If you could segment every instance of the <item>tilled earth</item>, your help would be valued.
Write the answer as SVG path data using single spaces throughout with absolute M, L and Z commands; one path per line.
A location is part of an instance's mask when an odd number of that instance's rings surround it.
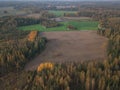
M 36 69 L 38 65 L 42 62 L 54 62 L 58 63 L 69 62 L 79 62 L 83 60 L 104 60 L 106 57 L 106 52 L 107 38 L 101 36 L 97 34 L 97 31 L 89 31 L 85 30 L 87 31 L 70 31 L 48 32 L 44 32 L 40 33 L 40 35 L 46 37 L 48 40 L 48 44 L 47 42 L 46 48 L 42 53 L 32 60 L 25 66 L 25 70 L 32 70 Z

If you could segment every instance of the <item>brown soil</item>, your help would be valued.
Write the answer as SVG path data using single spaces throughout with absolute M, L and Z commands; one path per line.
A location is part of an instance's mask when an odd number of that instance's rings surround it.
M 74 62 L 72 61 L 78 62 L 82 60 L 104 60 L 106 57 L 106 50 L 107 38 L 103 37 L 99 35 L 98 35 L 96 31 L 63 31 L 59 32 L 44 32 L 39 35 L 41 35 L 45 37 L 47 37 L 48 41 L 47 46 L 46 44 L 46 49 L 39 55 L 33 60 L 32 60 L 25 66 L 25 70 L 32 70 L 36 69 L 38 65 L 42 62 L 55 62 L 59 63 L 64 62 Z

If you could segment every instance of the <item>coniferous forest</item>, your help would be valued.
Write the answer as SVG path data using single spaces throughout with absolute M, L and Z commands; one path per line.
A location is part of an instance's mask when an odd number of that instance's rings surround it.
M 18 70 L 23 68 L 26 63 L 27 62 L 33 57 L 37 55 L 39 53 L 45 48 L 46 40 L 47 39 L 39 37 L 38 32 L 36 31 L 30 31 L 32 32 L 28 31 L 22 31 L 16 30 L 17 25 L 22 25 L 18 22 L 17 24 L 17 21 L 12 17 L 8 17 L 1 19 L 4 21 L 1 23 L 0 38 L 0 43 L 1 41 L 0 46 L 0 76 L 2 76 L 4 74 L 9 72 Z M 28 22 L 33 22 L 33 20 L 32 20 Z
M 115 2 L 119 4 L 118 5 L 113 2 L 106 4 L 105 3 L 107 2 L 101 3 L 97 2 L 92 4 L 90 3 L 80 2 L 83 4 L 77 3 L 71 3 L 59 2 L 59 4 L 54 2 L 50 3 L 46 2 L 42 3 L 38 2 L 41 4 L 35 3 L 33 4 L 33 8 L 29 7 L 29 4 L 32 5 L 31 3 L 24 4 L 22 3 L 17 3 L 18 6 L 13 7 L 18 10 L 23 10 L 30 11 L 32 12 L 27 12 L 27 14 L 40 12 L 41 13 L 39 18 L 33 17 L 27 17 L 25 13 L 25 15 L 13 16 L 8 16 L 0 17 L 0 90 L 120 90 L 120 6 L 119 8 L 120 2 Z M 36 24 L 40 24 L 48 28 L 61 26 L 60 22 L 59 22 L 52 18 L 59 18 L 53 14 L 50 13 L 46 10 L 60 10 L 71 11 L 69 10 L 76 11 L 77 9 L 77 13 L 64 13 L 63 17 L 88 17 L 98 22 L 98 30 L 96 31 L 97 35 L 104 37 L 106 37 L 108 40 L 106 49 L 107 57 L 105 60 L 101 59 L 101 60 L 94 59 L 85 61 L 74 62 L 74 60 L 71 62 L 60 63 L 54 62 L 49 62 L 49 61 L 39 63 L 39 66 L 34 70 L 26 70 L 24 69 L 26 64 L 28 63 L 44 51 L 47 47 L 49 40 L 41 35 L 42 32 L 34 29 L 35 30 L 19 30 L 18 27 L 23 26 L 27 26 Z M 9 5 L 14 6 L 14 2 Z M 62 5 L 67 6 L 61 8 Z M 35 7 L 35 5 L 38 5 L 38 8 Z M 77 5 L 77 8 L 72 6 Z M 4 6 L 5 1 L 2 5 Z M 69 5 L 71 6 L 69 9 Z M 0 6 L 2 7 L 1 3 Z M 46 6 L 49 5 L 49 7 Z

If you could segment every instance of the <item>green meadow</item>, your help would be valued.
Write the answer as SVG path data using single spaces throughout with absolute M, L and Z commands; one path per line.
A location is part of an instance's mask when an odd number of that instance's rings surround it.
M 69 25 L 71 25 L 77 28 L 77 30 L 97 30 L 98 22 L 96 21 L 67 21 L 65 22 L 60 22 L 61 24 L 61 26 L 49 28 L 45 28 L 45 27 L 39 24 L 32 25 L 19 27 L 18 29 L 21 30 L 32 30 L 45 31 L 69 31 L 67 27 Z

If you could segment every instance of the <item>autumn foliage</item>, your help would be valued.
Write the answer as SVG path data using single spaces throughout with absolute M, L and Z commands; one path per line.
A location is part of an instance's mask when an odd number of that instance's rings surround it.
M 53 69 L 54 65 L 55 64 L 48 62 L 44 62 L 46 63 L 42 63 L 38 66 L 37 71 L 39 72 L 43 70 L 44 69 L 51 69 L 49 70 Z
M 38 34 L 38 31 L 31 31 L 29 35 L 28 36 L 28 40 L 30 41 L 34 41 Z

